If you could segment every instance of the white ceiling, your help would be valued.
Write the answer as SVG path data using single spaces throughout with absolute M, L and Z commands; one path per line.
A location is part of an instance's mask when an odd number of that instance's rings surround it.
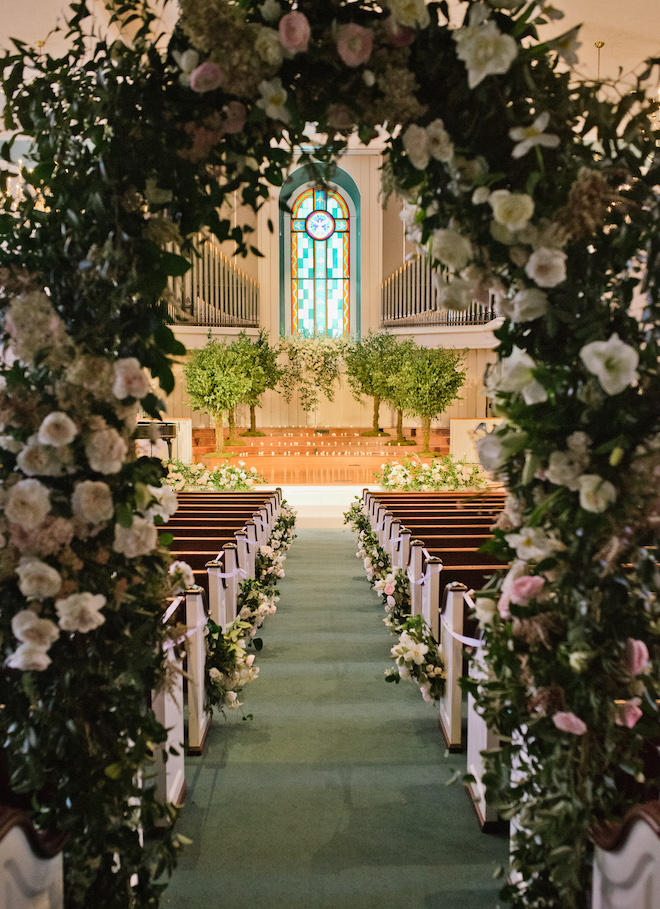
M 545 29 L 548 37 L 560 33 L 577 24 L 582 23 L 579 73 L 584 76 L 596 78 L 598 70 L 598 52 L 595 46 L 597 41 L 605 42 L 601 50 L 600 71 L 601 77 L 616 77 L 620 69 L 629 81 L 630 74 L 641 69 L 643 60 L 653 55 L 660 56 L 660 2 L 656 0 L 553 0 L 553 6 L 565 9 L 566 17 Z M 48 35 L 58 22 L 63 22 L 63 12 L 67 7 L 65 0 L 0 0 L 0 46 L 8 47 L 8 37 L 14 36 L 32 43 L 48 39 L 48 49 L 55 53 L 63 44 L 62 36 Z M 173 14 L 177 4 L 171 2 L 166 6 Z M 96 6 L 102 10 L 103 0 L 94 0 Z

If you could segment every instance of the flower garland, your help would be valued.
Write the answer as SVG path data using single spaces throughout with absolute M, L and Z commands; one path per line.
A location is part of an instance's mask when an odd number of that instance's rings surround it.
M 71 48 L 60 58 L 21 46 L 2 58 L 6 126 L 32 138 L 35 164 L 22 199 L 5 202 L 0 223 L 3 255 L 2 294 L 4 434 L 11 437 L 2 460 L 4 557 L 2 639 L 6 663 L 0 682 L 6 752 L 15 786 L 35 793 L 35 820 L 68 830 L 66 902 L 75 909 L 99 894 L 104 909 L 156 904 L 162 886 L 137 836 L 137 813 L 147 825 L 160 810 L 132 781 L 161 731 L 144 708 L 145 696 L 162 678 L 160 604 L 170 579 L 144 491 L 161 487 L 162 467 L 130 452 L 133 402 L 157 420 L 161 405 L 144 390 L 143 367 L 170 393 L 172 357 L 183 353 L 166 324 L 166 282 L 189 268 L 185 257 L 167 251 L 204 227 L 247 252 L 244 232 L 217 213 L 233 195 L 258 210 L 271 185 L 280 186 L 295 159 L 316 166 L 322 179 L 354 131 L 366 143 L 385 125 L 384 190 L 404 197 L 409 239 L 433 260 L 438 305 L 463 310 L 486 291 L 494 291 L 502 320 L 489 388 L 502 425 L 480 443 L 480 461 L 510 488 L 517 524 L 497 534 L 494 549 L 513 564 L 517 603 L 501 580 L 491 589 L 496 608 L 485 630 L 489 670 L 496 680 L 479 686 L 477 702 L 505 739 L 488 779 L 521 766 L 515 789 L 505 784 L 498 797 L 520 821 L 512 862 L 524 885 L 502 891 L 514 906 L 582 907 L 590 884 L 589 825 L 624 813 L 640 796 L 639 779 L 658 782 L 642 755 L 660 729 L 656 681 L 660 664 L 657 563 L 657 497 L 652 492 L 658 467 L 660 287 L 656 103 L 646 98 L 641 78 L 631 91 L 578 81 L 557 61 L 576 61 L 577 30 L 540 40 L 538 31 L 562 15 L 553 7 L 526 0 L 462 0 L 463 22 L 451 23 L 447 4 L 404 0 L 296 4 L 278 0 L 181 0 L 181 23 L 164 53 L 149 38 L 153 13 L 139 0 L 117 4 L 117 19 L 139 10 L 133 41 L 109 43 L 86 33 L 86 0 L 78 0 L 68 26 Z M 28 537 L 40 565 L 18 575 L 16 555 L 20 535 Z M 156 847 L 165 869 L 174 864 L 174 838 L 168 833 Z M 311 151 L 305 124 L 313 122 L 328 141 Z M 645 654 L 650 667 L 631 675 L 627 652 Z
M 239 461 L 237 465 L 232 465 L 227 461 L 222 465 L 209 468 L 200 463 L 186 464 L 179 460 L 173 460 L 166 463 L 168 485 L 175 490 L 215 490 L 246 491 L 252 489 L 255 484 L 262 484 L 267 482 L 266 478 L 258 472 L 255 467 L 245 470 L 245 462 Z
M 438 458 L 433 458 L 429 464 L 414 456 L 404 456 L 400 461 L 389 461 L 381 465 L 381 472 L 374 473 L 374 480 L 387 490 L 412 491 L 454 491 L 485 488 L 488 478 L 477 465 L 467 465 L 464 459 L 458 462 L 450 455 Z
M 358 549 L 356 557 L 363 561 L 367 578 L 378 596 L 385 599 L 385 616 L 383 621 L 393 635 L 398 636 L 398 643 L 391 648 L 391 654 L 397 667 L 385 672 L 385 681 L 397 683 L 403 679 L 416 682 L 425 701 L 433 703 L 443 696 L 445 685 L 445 676 L 441 652 L 422 616 L 410 616 L 410 583 L 406 571 L 402 569 L 392 569 L 390 560 L 386 552 L 379 546 L 376 534 L 372 530 L 360 499 L 356 498 L 344 515 L 345 521 L 358 535 Z
M 210 620 L 205 629 L 206 655 L 205 677 L 206 683 L 206 710 L 210 713 L 215 708 L 222 711 L 240 709 L 243 705 L 239 696 L 245 685 L 255 680 L 259 673 L 258 667 L 254 666 L 255 653 L 248 653 L 249 648 L 260 651 L 263 645 L 261 639 L 255 637 L 268 615 L 276 614 L 279 592 L 275 586 L 278 578 L 284 578 L 284 564 L 287 552 L 295 538 L 294 532 L 296 512 L 284 501 L 267 546 L 262 544 L 257 551 L 255 577 L 244 580 L 240 585 L 237 603 L 237 618 L 224 630 Z

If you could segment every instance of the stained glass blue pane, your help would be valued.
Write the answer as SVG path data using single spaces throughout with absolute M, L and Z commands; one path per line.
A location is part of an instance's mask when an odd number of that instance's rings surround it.
M 314 278 L 314 257 L 313 242 L 304 232 L 298 236 L 297 253 L 298 275 L 299 279 Z
M 344 219 L 335 219 L 335 230 L 340 231 L 344 231 L 348 229 L 348 221 Z
M 316 275 L 319 279 L 323 279 L 326 263 L 326 252 L 327 242 L 315 242 L 316 264 Z
M 343 249 L 344 251 L 344 238 L 335 234 L 331 237 L 327 243 L 327 277 L 333 279 L 345 277 L 344 272 Z
M 293 221 L 293 230 L 297 231 L 301 231 L 305 229 L 305 220 L 299 220 L 297 219 Z
M 293 210 L 293 215 L 295 219 L 304 219 L 313 209 L 313 201 L 311 191 L 309 194 L 305 193 L 295 204 Z
M 316 298 L 316 330 L 318 334 L 325 334 L 326 332 L 325 294 L 325 280 L 316 280 L 315 284 Z
M 343 313 L 343 281 L 334 279 L 327 282 L 327 292 L 328 298 L 327 302 L 328 320 L 329 325 L 333 324 L 337 326 L 341 325 Z
M 326 209 L 325 196 L 325 192 L 321 189 L 314 189 L 314 209 Z

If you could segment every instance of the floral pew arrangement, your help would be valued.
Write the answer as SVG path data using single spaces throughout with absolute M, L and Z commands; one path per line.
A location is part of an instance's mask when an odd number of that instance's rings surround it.
M 374 481 L 379 484 L 386 490 L 411 491 L 445 491 L 481 489 L 487 485 L 488 478 L 477 464 L 466 464 L 465 459 L 458 461 L 451 455 L 433 459 L 428 463 L 413 455 L 403 456 L 401 461 L 389 461 L 381 464 L 381 472 L 374 472 Z
M 247 491 L 252 489 L 255 484 L 263 484 L 267 482 L 266 478 L 258 472 L 256 468 L 245 469 L 245 462 L 239 461 L 237 465 L 233 465 L 226 461 L 223 465 L 210 468 L 201 463 L 185 464 L 181 461 L 176 459 L 165 463 L 168 470 L 166 481 L 175 490 L 188 491 L 195 490 L 214 491 Z
M 344 516 L 345 521 L 358 536 L 358 550 L 356 556 L 363 561 L 367 578 L 378 595 L 385 600 L 385 614 L 384 622 L 393 635 L 398 636 L 398 643 L 391 648 L 392 657 L 397 665 L 386 673 L 386 681 L 397 683 L 402 679 L 416 682 L 424 699 L 432 704 L 441 697 L 444 691 L 444 671 L 437 641 L 433 637 L 428 622 L 420 615 L 411 615 L 410 581 L 406 569 L 393 569 L 388 555 L 378 542 L 377 536 L 372 530 L 361 500 L 357 497 Z

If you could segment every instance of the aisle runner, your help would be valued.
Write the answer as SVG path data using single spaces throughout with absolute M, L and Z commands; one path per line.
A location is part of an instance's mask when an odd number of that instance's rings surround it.
M 424 703 L 413 685 L 388 686 L 383 680 L 392 641 L 382 621 L 382 604 L 368 586 L 348 531 L 302 529 L 289 552 L 278 611 L 264 629 L 259 680 L 244 691 L 245 708 L 255 716 L 251 722 L 214 720 L 205 756 L 189 760 L 189 797 L 177 830 L 195 841 L 185 851 L 161 905 L 170 909 L 454 909 L 494 909 L 499 885 L 491 875 L 506 856 L 506 839 L 480 834 L 461 785 L 444 785 L 465 760 L 459 755 L 446 760 L 434 708 Z

